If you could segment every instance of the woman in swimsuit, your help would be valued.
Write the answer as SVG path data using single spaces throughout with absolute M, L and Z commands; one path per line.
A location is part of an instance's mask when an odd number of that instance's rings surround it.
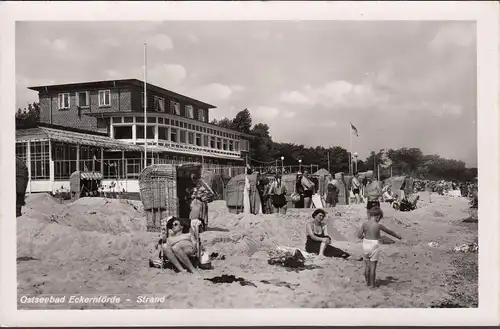
M 317 254 L 323 257 L 339 257 L 347 259 L 350 255 L 338 248 L 331 246 L 332 239 L 326 234 L 328 234 L 325 219 L 326 214 L 324 210 L 320 209 L 316 209 L 312 214 L 313 220 L 306 224 L 306 229 L 307 239 L 306 243 L 305 248 L 307 252 Z
M 286 214 L 287 208 L 287 203 L 286 196 L 287 192 L 286 185 L 283 184 L 281 174 L 277 173 L 275 181 L 271 185 L 269 191 L 274 209 L 274 213 Z
M 197 252 L 196 248 L 197 244 L 196 238 L 194 232 L 191 230 L 189 221 L 180 219 L 173 216 L 167 223 L 167 237 L 161 241 L 164 254 L 168 259 L 176 268 L 180 272 L 186 272 L 181 263 L 192 273 L 197 274 L 197 271 L 191 262 L 190 257 L 196 256 Z

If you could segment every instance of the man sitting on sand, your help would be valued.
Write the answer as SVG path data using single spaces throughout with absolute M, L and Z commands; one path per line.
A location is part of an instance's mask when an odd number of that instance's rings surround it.
M 167 236 L 161 239 L 159 244 L 160 244 L 163 250 L 163 255 L 174 265 L 178 272 L 187 272 L 181 264 L 182 263 L 192 273 L 198 275 L 198 272 L 193 265 L 190 258 L 197 255 L 197 239 L 194 232 L 191 230 L 191 226 L 188 220 L 180 219 L 176 217 L 171 217 L 167 223 Z
M 369 220 L 362 225 L 357 234 L 358 238 L 363 239 L 362 245 L 365 264 L 365 277 L 367 286 L 371 286 L 375 289 L 376 269 L 380 252 L 380 231 L 385 232 L 401 240 L 402 238 L 399 234 L 395 233 L 379 223 L 384 214 L 379 207 L 374 207 L 369 210 Z

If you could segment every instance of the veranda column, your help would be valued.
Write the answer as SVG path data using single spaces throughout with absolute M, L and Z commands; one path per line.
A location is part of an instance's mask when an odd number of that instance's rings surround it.
M 27 142 L 26 159 L 26 163 L 28 171 L 28 185 L 27 190 L 28 188 L 28 193 L 31 193 L 31 142 L 29 141 Z
M 50 138 L 49 141 L 49 174 L 51 189 L 54 194 L 54 178 L 55 174 L 54 167 L 54 162 L 52 158 L 52 144 Z
M 76 146 L 76 171 L 79 171 L 80 169 L 80 146 L 78 143 Z
M 105 175 L 104 174 L 104 154 L 103 147 L 101 147 L 100 158 L 101 158 L 100 167 L 101 174 Z

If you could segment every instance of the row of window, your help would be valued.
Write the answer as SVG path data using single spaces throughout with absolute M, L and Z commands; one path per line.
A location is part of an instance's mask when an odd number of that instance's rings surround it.
M 205 122 L 207 121 L 205 109 L 197 109 L 195 118 L 195 108 L 191 105 L 185 105 L 185 117 L 192 119 L 196 119 Z M 82 108 L 86 108 L 90 107 L 90 102 L 89 91 L 80 91 L 75 93 L 76 105 Z M 107 107 L 111 105 L 110 96 L 110 90 L 98 90 L 98 107 Z M 70 93 L 58 93 L 58 109 L 70 109 Z M 153 96 L 154 110 L 158 112 L 165 112 L 165 99 L 158 96 Z M 180 103 L 170 99 L 169 113 L 181 116 Z M 141 103 L 144 108 L 144 91 L 141 94 Z
M 209 134 L 227 138 L 236 139 L 240 139 L 240 136 L 235 134 L 230 133 L 193 124 L 185 122 L 178 120 L 170 120 L 169 118 L 155 117 L 147 117 L 147 123 L 155 123 L 169 125 L 177 127 L 195 131 Z M 113 117 L 113 124 L 130 123 L 134 123 L 134 118 L 132 117 Z M 137 116 L 135 118 L 135 123 L 144 123 L 144 116 Z
M 90 107 L 90 99 L 88 91 L 81 91 L 75 93 L 76 105 L 82 108 L 86 108 Z M 110 96 L 110 90 L 98 90 L 98 103 L 99 107 L 106 107 L 111 105 Z M 70 109 L 70 93 L 58 93 L 58 109 Z
M 191 105 L 185 105 L 184 107 L 185 111 L 185 115 L 187 118 L 200 120 L 205 122 L 206 120 L 205 109 L 197 109 L 196 114 L 196 119 L 195 116 L 195 108 Z M 158 112 L 166 112 L 165 105 L 165 98 L 158 96 L 153 96 L 153 109 Z M 174 100 L 169 100 L 169 113 L 174 114 L 180 116 L 181 114 L 180 107 L 180 103 Z M 145 104 L 144 99 L 144 91 L 141 94 L 141 102 L 144 109 Z
M 161 140 L 194 145 L 202 147 L 209 147 L 215 149 L 238 152 L 239 150 L 239 142 L 231 140 L 224 139 L 220 137 L 214 137 L 175 128 L 171 128 L 170 132 L 170 136 L 168 136 L 168 127 L 158 126 L 158 139 Z M 133 139 L 133 126 L 114 126 L 114 139 Z M 155 126 L 147 126 L 146 135 L 146 139 L 155 139 Z M 145 131 L 143 125 L 136 125 L 136 139 L 143 139 Z

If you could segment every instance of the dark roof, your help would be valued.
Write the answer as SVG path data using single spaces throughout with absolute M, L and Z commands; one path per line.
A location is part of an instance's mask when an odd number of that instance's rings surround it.
M 41 86 L 28 87 L 28 89 L 40 92 L 48 89 L 59 90 L 74 88 L 110 88 L 122 86 L 132 86 L 139 87 L 143 88 L 144 82 L 140 80 L 136 79 L 119 79 L 115 80 L 105 80 L 89 82 L 72 83 L 64 84 Z M 147 83 L 147 88 L 150 90 L 155 91 L 159 93 L 164 94 L 170 97 L 182 100 L 187 101 L 198 106 L 206 108 L 216 108 L 216 106 L 197 100 L 181 94 L 179 94 L 161 87 Z
M 22 129 L 16 130 L 16 141 L 26 141 L 48 139 L 60 142 L 67 143 L 100 147 L 113 150 L 138 151 L 142 151 L 143 147 L 116 140 L 106 136 L 73 131 L 56 129 L 52 127 L 39 126 L 35 128 Z

